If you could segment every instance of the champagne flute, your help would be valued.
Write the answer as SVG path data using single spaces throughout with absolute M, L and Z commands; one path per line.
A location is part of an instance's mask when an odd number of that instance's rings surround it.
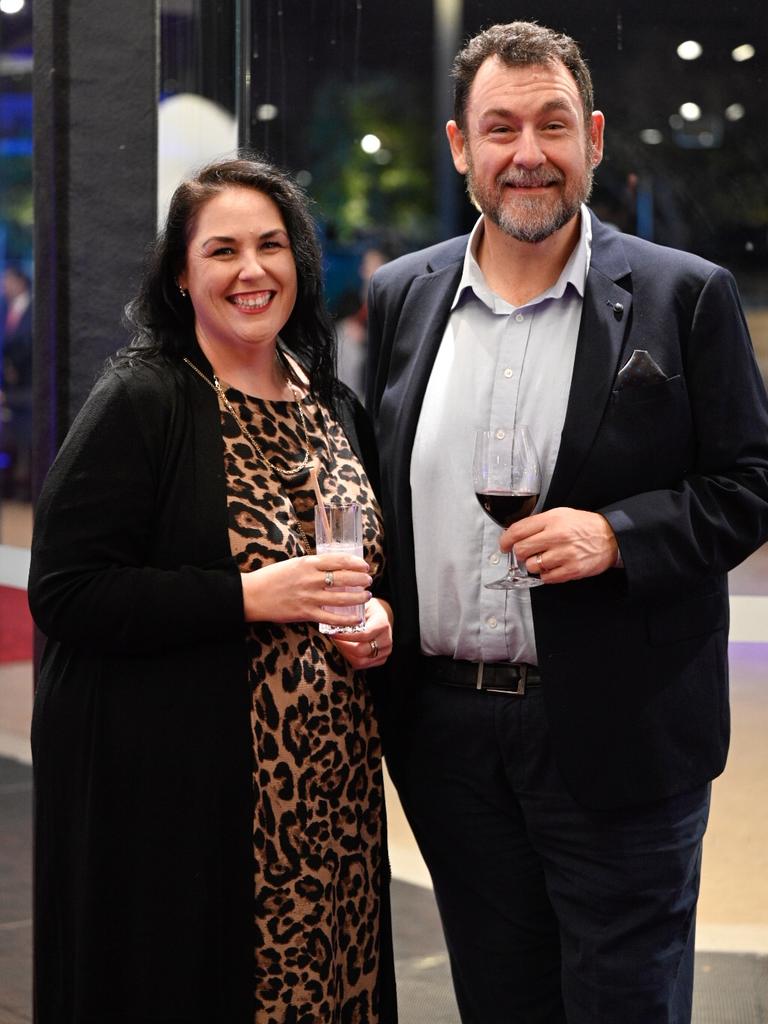
M 483 510 L 503 529 L 531 514 L 539 498 L 541 483 L 539 460 L 528 428 L 524 426 L 510 427 L 501 426 L 490 430 L 476 431 L 473 464 L 473 479 L 475 494 Z M 538 576 L 530 576 L 523 567 L 518 566 L 514 551 L 510 551 L 508 571 L 505 576 L 485 585 L 486 589 L 501 590 L 533 587 L 542 584 Z

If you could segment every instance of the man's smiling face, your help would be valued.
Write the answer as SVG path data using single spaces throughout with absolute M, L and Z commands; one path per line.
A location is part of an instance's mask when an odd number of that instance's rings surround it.
M 586 127 L 580 95 L 572 74 L 561 64 L 509 66 L 492 56 L 481 65 L 469 91 L 463 131 L 452 121 L 447 129 L 455 167 L 466 176 L 469 195 L 485 216 L 507 234 L 523 242 L 540 242 L 570 222 L 590 193 L 594 168 L 603 156 L 603 115 L 596 111 Z

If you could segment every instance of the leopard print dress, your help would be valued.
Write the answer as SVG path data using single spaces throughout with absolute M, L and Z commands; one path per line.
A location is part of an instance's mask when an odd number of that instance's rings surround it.
M 255 1024 L 378 1024 L 377 989 L 382 880 L 383 789 L 379 735 L 363 674 L 353 670 L 314 623 L 254 623 L 247 630 L 252 701 L 254 821 L 253 831 L 256 943 L 254 964 Z M 315 497 L 307 473 L 280 478 L 269 472 L 227 409 L 222 409 L 231 550 L 243 573 L 306 552 L 297 517 L 307 539 L 313 542 Z M 340 427 L 320 404 L 305 398 L 303 405 L 308 443 L 318 465 L 320 485 L 327 501 L 357 501 L 363 508 L 365 556 L 375 579 L 383 569 L 381 516 L 366 475 Z M 267 457 L 276 467 L 295 468 L 304 449 L 304 431 L 296 402 L 262 401 L 230 387 L 226 396 Z

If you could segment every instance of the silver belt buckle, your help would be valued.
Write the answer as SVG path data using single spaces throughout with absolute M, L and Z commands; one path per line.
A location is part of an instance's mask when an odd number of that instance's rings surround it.
M 503 689 L 483 686 L 484 666 L 484 662 L 478 662 L 476 685 L 476 689 L 491 693 L 506 695 L 521 696 L 525 696 L 528 670 L 528 664 L 523 664 L 518 667 L 519 675 L 517 688 L 515 690 Z

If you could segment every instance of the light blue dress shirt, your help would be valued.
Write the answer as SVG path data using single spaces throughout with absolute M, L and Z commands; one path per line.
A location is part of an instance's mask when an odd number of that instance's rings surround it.
M 414 527 L 415 557 L 423 653 L 473 661 L 538 663 L 529 591 L 489 591 L 482 585 L 504 574 L 508 558 L 497 547 L 501 530 L 482 510 L 474 493 L 472 472 L 475 430 L 526 424 L 530 431 L 541 462 L 542 486 L 539 507 L 543 504 L 557 457 L 567 407 L 591 250 L 591 224 L 586 208 L 582 206 L 580 238 L 555 285 L 523 306 L 514 307 L 490 290 L 475 257 L 484 222 L 481 217 L 472 232 L 451 314 L 429 379 L 416 432 L 410 467 Z

